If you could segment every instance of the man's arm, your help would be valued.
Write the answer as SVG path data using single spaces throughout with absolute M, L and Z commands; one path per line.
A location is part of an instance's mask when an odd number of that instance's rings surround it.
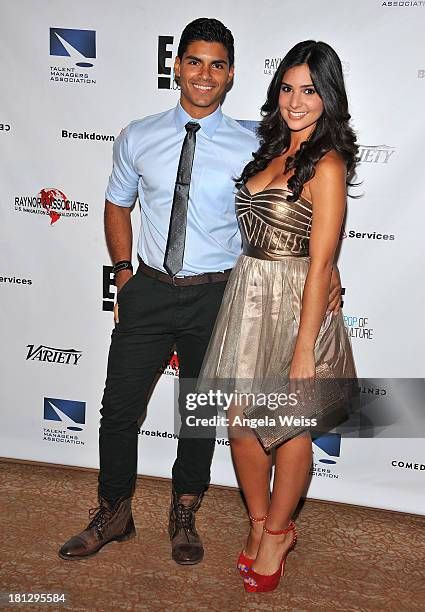
M 116 205 L 106 200 L 105 203 L 104 217 L 105 235 L 108 248 L 113 263 L 125 260 L 131 260 L 132 248 L 131 208 Z M 115 276 L 117 292 L 121 290 L 125 283 L 130 279 L 133 274 L 130 270 L 126 269 L 119 272 Z M 116 307 L 114 311 L 116 323 L 118 321 L 118 313 Z

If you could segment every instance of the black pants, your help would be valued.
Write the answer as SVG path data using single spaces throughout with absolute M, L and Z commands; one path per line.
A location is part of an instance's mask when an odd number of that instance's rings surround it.
M 146 276 L 140 270 L 126 283 L 118 295 L 119 322 L 113 330 L 108 362 L 107 378 L 102 404 L 99 437 L 100 466 L 99 481 L 99 494 L 110 502 L 132 495 L 135 485 L 137 469 L 138 419 L 145 410 L 149 391 L 160 367 L 169 355 L 175 343 L 178 352 L 181 379 L 197 379 L 221 302 L 226 282 L 210 283 L 194 286 L 176 287 Z M 178 493 L 201 493 L 210 480 L 210 469 L 215 443 L 214 436 L 190 438 L 188 433 L 181 430 L 176 459 L 172 470 L 173 485 Z

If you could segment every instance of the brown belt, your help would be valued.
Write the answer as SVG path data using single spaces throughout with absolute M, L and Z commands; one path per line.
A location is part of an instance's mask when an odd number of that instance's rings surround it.
M 182 277 L 170 277 L 169 275 L 147 265 L 143 262 L 140 262 L 139 268 L 143 274 L 168 284 L 178 286 L 187 286 L 221 282 L 226 281 L 229 277 L 232 269 L 228 269 L 223 272 L 211 272 L 198 275 Z

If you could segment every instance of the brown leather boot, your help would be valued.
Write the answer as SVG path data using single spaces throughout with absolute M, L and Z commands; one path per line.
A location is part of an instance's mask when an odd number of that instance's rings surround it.
M 71 560 L 84 558 L 94 554 L 100 550 L 104 545 L 112 541 L 125 541 L 135 536 L 136 532 L 131 510 L 131 497 L 126 499 L 117 501 L 114 507 L 101 497 L 99 497 L 99 506 L 90 510 L 89 513 L 91 520 L 89 524 L 85 530 L 74 536 L 63 545 L 58 553 L 62 559 Z
M 169 521 L 169 532 L 172 548 L 172 557 L 176 563 L 183 565 L 190 565 L 199 563 L 203 559 L 204 551 L 202 542 L 195 528 L 195 513 L 200 506 L 203 494 L 198 495 L 194 494 L 183 494 L 178 496 L 173 488 L 170 510 Z

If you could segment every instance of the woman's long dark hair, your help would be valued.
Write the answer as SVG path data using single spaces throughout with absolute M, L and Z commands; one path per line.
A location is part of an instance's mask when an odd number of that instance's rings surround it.
M 303 64 L 308 65 L 313 84 L 323 103 L 323 112 L 308 140 L 302 143 L 295 155 L 287 158 L 284 171 L 295 170 L 288 182 L 288 187 L 293 195 L 287 199 L 294 201 L 300 196 L 305 183 L 313 177 L 316 163 L 330 150 L 335 150 L 345 161 L 347 169 L 347 184 L 352 185 L 349 181 L 353 174 L 357 159 L 358 148 L 355 134 L 349 124 L 350 117 L 341 63 L 335 51 L 326 43 L 309 40 L 296 44 L 282 60 L 269 86 L 266 101 L 261 110 L 263 118 L 257 130 L 260 141 L 260 147 L 254 155 L 254 159 L 247 164 L 236 183 L 238 189 L 250 178 L 266 168 L 271 160 L 290 149 L 291 132 L 282 117 L 279 106 L 279 98 L 283 76 L 288 69 Z

